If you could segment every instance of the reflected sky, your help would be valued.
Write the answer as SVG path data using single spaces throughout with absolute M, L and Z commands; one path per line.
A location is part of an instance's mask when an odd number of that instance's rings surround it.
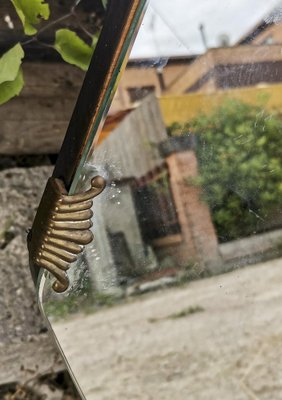
M 240 38 L 246 34 L 263 19 L 268 19 L 274 7 L 278 7 L 280 11 L 275 15 L 281 15 L 282 8 L 282 4 L 281 0 L 230 0 L 223 2 L 219 0 L 203 0 L 196 2 L 192 0 L 150 0 L 149 7 L 131 55 L 131 59 L 167 56 L 185 56 L 199 54 L 205 52 L 199 29 L 200 24 L 204 25 L 206 34 L 208 47 L 218 47 L 221 35 L 228 35 L 231 45 L 234 45 Z

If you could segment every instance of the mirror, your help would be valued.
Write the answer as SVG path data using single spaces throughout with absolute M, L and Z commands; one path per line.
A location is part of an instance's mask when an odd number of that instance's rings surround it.
M 281 397 L 280 357 L 281 267 L 282 222 L 281 211 L 282 187 L 281 44 L 282 38 L 281 11 L 276 2 L 251 1 L 247 3 L 230 0 L 223 6 L 218 0 L 187 5 L 186 1 L 155 1 L 151 3 L 133 49 L 132 58 L 123 77 L 102 131 L 86 145 L 83 164 L 77 171 L 71 191 L 82 192 L 88 189 L 92 176 L 101 175 L 106 181 L 106 188 L 94 201 L 93 233 L 95 238 L 72 265 L 68 273 L 71 284 L 66 292 L 58 294 L 52 290 L 53 278 L 47 273 L 41 274 L 38 285 L 40 304 L 81 392 L 81 396 L 87 400 L 104 399 L 272 399 Z

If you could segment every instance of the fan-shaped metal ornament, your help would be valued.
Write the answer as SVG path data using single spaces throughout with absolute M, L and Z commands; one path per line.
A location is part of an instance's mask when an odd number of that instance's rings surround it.
M 69 268 L 71 263 L 77 260 L 77 255 L 83 251 L 85 245 L 89 244 L 93 239 L 93 235 L 90 229 L 92 225 L 91 217 L 94 215 L 91 209 L 93 204 L 92 199 L 102 192 L 105 186 L 105 181 L 102 177 L 98 176 L 91 180 L 91 188 L 87 191 L 83 193 L 68 196 L 64 183 L 60 180 L 52 177 L 48 180 L 44 194 L 31 230 L 28 236 L 28 244 L 30 256 L 30 262 L 33 275 L 36 281 L 39 268 L 43 268 L 49 271 L 56 279 L 52 287 L 55 291 L 60 293 L 65 291 L 69 285 L 69 281 L 66 272 Z

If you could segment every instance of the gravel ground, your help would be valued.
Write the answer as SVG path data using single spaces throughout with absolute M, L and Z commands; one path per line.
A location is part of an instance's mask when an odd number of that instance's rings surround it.
M 41 166 L 26 168 L 30 160 L 30 167 L 35 159 L 29 156 L 20 158 L 26 167 L 16 168 L 19 158 L 1 157 L 0 162 L 0 311 L 0 400 L 76 400 L 75 392 L 66 373 L 56 374 L 39 379 L 29 380 L 38 372 L 38 376 L 45 371 L 46 361 L 49 367 L 49 360 L 58 359 L 56 349 L 47 341 L 40 334 L 46 331 L 44 322 L 38 311 L 35 291 L 28 265 L 28 255 L 26 243 L 26 230 L 30 228 L 46 182 L 52 172 L 53 166 Z M 33 362 L 32 355 L 28 353 L 32 346 L 33 337 L 40 341 L 37 347 L 33 346 L 37 351 Z M 25 379 L 20 382 L 11 383 L 11 379 L 20 375 L 24 377 L 26 373 L 27 386 L 24 385 Z M 46 157 L 36 157 L 38 163 L 47 163 Z M 16 352 L 24 348 L 26 350 L 24 354 Z M 60 379 L 63 374 L 64 380 Z M 11 348 L 15 351 L 13 355 Z M 46 394 L 41 396 L 41 392 Z
M 129 303 L 110 308 L 91 315 L 77 316 L 71 321 L 56 324 L 55 329 L 76 375 L 89 400 L 159 400 L 243 400 L 247 399 L 272 400 L 282 399 L 282 326 L 281 322 L 282 304 L 282 258 L 222 275 L 190 283 L 183 287 L 168 289 L 144 295 L 134 299 Z
M 26 243 L 27 230 L 30 228 L 46 182 L 52 171 L 52 167 L 46 166 L 45 167 L 23 168 L 14 168 L 0 171 L 0 292 L 0 344 L 9 343 L 17 339 L 23 340 L 29 335 L 41 333 L 44 329 L 44 325 L 38 310 L 35 291 L 28 265 L 28 255 Z M 1 358 L 0 360 L 0 376 L 1 374 Z

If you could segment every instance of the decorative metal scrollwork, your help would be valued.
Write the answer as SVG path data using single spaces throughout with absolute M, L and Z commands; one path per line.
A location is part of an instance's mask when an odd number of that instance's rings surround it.
M 83 251 L 85 245 L 89 244 L 93 239 L 93 235 L 90 229 L 92 225 L 91 219 L 93 215 L 91 208 L 93 204 L 92 199 L 102 192 L 105 186 L 105 181 L 102 177 L 98 176 L 91 180 L 91 188 L 84 193 L 72 195 L 68 195 L 63 182 L 55 178 L 49 178 L 31 230 L 28 236 L 28 245 L 30 256 L 30 262 L 32 270 L 34 276 L 38 274 L 39 268 L 43 268 L 49 271 L 56 279 L 52 287 L 58 293 L 64 292 L 69 286 L 69 280 L 66 273 L 72 262 L 76 261 L 77 255 Z

